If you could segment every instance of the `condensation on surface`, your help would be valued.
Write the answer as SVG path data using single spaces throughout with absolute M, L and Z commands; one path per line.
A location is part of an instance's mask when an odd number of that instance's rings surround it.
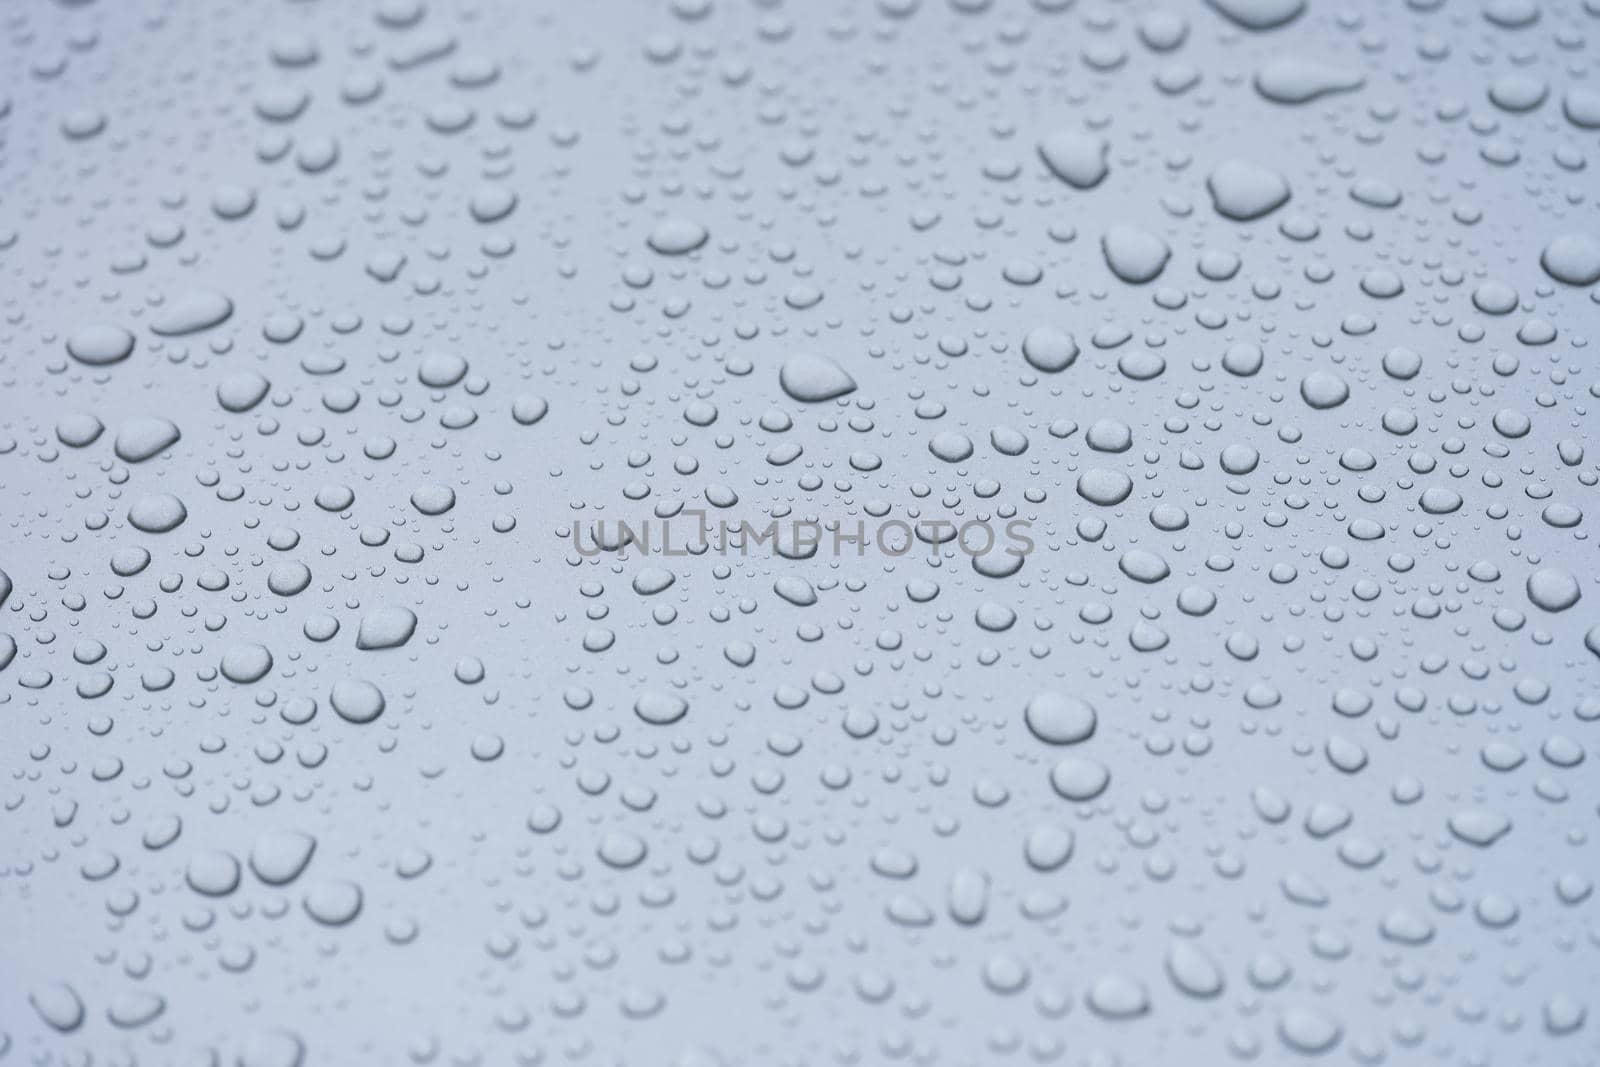
M 1600 122 L 1597 0 L 1208 0 L 872 0 L 36 2 L 0 14 L 0 1063 L 85 1064 L 743 1064 L 1594 1063 L 1600 620 L 1595 549 Z

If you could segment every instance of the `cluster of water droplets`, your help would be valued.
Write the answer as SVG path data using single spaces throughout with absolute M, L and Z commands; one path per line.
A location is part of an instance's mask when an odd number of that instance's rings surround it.
M 292 0 L 155 5 L 66 0 L 7 12 L 0 105 L 0 1063 L 851 1064 L 1290 1062 L 1325 1054 L 1364 1063 L 1594 1063 L 1600 629 L 1594 548 L 1600 299 L 1600 7 L 1592 0 L 1210 0 L 1202 5 L 1046 0 L 670 0 L 643 4 Z M 969 529 L 1026 533 L 973 552 Z

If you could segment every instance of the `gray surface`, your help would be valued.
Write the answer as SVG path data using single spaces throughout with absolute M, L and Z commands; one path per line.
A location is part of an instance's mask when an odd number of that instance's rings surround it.
M 880 1064 L 1290 1062 L 1572 1064 L 1596 1061 L 1596 565 L 1596 307 L 1600 9 L 1571 2 L 1324 3 L 1258 31 L 1209 6 L 983 0 L 859 3 L 114 3 L 5 5 L 0 82 L 0 568 L 4 568 L 0 705 L 0 1058 L 21 1063 Z M 572 525 L 667 514 L 677 505 L 738 522 L 1022 521 L 1036 544 L 1014 575 L 988 578 L 954 545 L 812 554 L 580 555 Z M 1243 22 L 1275 21 L 1295 5 L 1218 0 Z

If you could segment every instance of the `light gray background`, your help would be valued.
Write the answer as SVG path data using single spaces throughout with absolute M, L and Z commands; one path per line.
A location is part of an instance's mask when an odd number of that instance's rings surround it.
M 100 3 L 0 8 L 0 566 L 12 585 L 0 622 L 18 649 L 0 675 L 0 1044 L 19 1063 L 882 1064 L 1287 1062 L 1321 1047 L 1334 1062 L 1594 1063 L 1596 634 L 1594 289 L 1553 279 L 1539 256 L 1558 236 L 1597 242 L 1594 2 L 1325 3 L 1258 32 L 1203 4 L 956 2 Z M 1039 546 L 1013 577 L 985 578 L 961 555 L 580 560 L 565 537 L 574 522 L 636 517 L 734 494 L 731 519 L 1026 518 Z M 1291 199 L 1255 222 L 1220 215 L 1206 179 L 1231 160 L 1281 174 Z M 1093 705 L 1094 737 L 1052 746 L 1028 730 L 1024 706 L 1051 690 Z M 1053 176 L 1037 146 L 1061 132 L 1103 139 L 1108 176 L 1087 190 Z M 1101 237 L 1134 225 L 1171 250 L 1159 278 L 1133 286 L 1108 270 Z M 786 395 L 778 371 L 800 353 L 832 359 L 858 387 L 819 404 Z M 1296 106 L 1267 100 L 1253 82 L 1271 63 L 1358 86 Z M 248 862 L 286 830 L 316 839 L 305 871 L 273 887 Z M 148 415 L 171 421 L 182 438 L 140 463 L 117 457 L 118 429 Z M 1021 340 L 1041 325 L 1071 333 L 1081 354 L 1060 374 L 1030 368 Z M 66 342 L 97 323 L 135 335 L 128 360 L 85 366 Z M 227 320 L 178 337 L 153 330 L 203 290 L 232 302 Z M 361 621 L 400 607 L 418 619 L 403 648 L 358 650 Z M 134 529 L 129 507 L 163 492 L 182 499 L 188 518 L 165 535 Z M 1076 803 L 1051 787 L 1062 758 L 1104 766 L 1105 791 Z M 1052 872 L 1029 866 L 1024 841 L 1041 826 L 1073 833 L 1072 857 Z M 357 678 L 385 694 L 376 721 L 346 722 L 329 694 Z M 1128 500 L 1097 507 L 1075 489 L 1088 470 L 1128 475 Z M 648 240 L 664 219 L 705 228 L 698 251 L 664 256 Z M 1162 556 L 1171 576 L 1141 585 L 1118 568 L 1132 549 Z M 1342 380 L 1349 399 L 1323 411 L 1301 398 L 1308 374 Z M 247 371 L 271 383 L 249 412 L 218 403 Z M 1583 599 L 1547 612 L 1527 586 L 1534 573 Z M 245 685 L 220 670 L 264 647 L 272 669 Z M 1118 365 L 1139 348 L 1165 361 L 1160 376 L 1134 381 Z M 636 715 L 640 696 L 688 706 L 669 726 Z M 971 458 L 946 463 L 929 446 L 946 432 L 971 439 Z M 231 856 L 242 875 L 225 896 L 196 891 Z M 1485 848 L 1451 831 L 1477 819 L 1509 827 Z M 1233 345 L 1260 346 L 1258 374 L 1223 369 Z M 809 582 L 817 602 L 800 607 L 774 592 L 779 578 Z M 453 386 L 419 381 L 446 356 L 468 365 Z M 1396 346 L 1422 357 L 1409 381 L 1384 372 Z M 411 501 L 441 485 L 454 508 L 428 516 Z M 355 885 L 362 907 L 344 926 L 323 923 Z M 676 581 L 647 597 L 632 582 L 659 565 Z M 1221 469 L 1230 445 L 1259 454 L 1248 474 Z M 486 224 L 470 212 L 512 193 L 515 210 Z M 1199 260 L 1238 258 L 1231 280 L 1203 278 Z M 1020 456 L 990 444 L 999 426 L 1027 436 Z M 1428 514 L 1427 489 L 1457 494 L 1458 510 Z M 1182 509 L 1183 530 L 1152 524 L 1155 507 Z M 1392 408 L 1418 420 L 1406 436 L 1383 429 Z M 316 502 L 330 485 L 354 494 L 337 512 Z M 113 573 L 138 548 L 152 556 L 139 574 Z

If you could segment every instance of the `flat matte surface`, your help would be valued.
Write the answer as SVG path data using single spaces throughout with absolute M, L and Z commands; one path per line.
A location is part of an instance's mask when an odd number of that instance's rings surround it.
M 1600 425 L 1600 8 L 1595 0 L 1216 0 L 1211 4 L 1051 0 L 59 1 L 0 2 L 0 1064 L 877 1065 L 1336 1063 L 1574 1065 L 1598 1060 L 1600 573 L 1594 546 Z

